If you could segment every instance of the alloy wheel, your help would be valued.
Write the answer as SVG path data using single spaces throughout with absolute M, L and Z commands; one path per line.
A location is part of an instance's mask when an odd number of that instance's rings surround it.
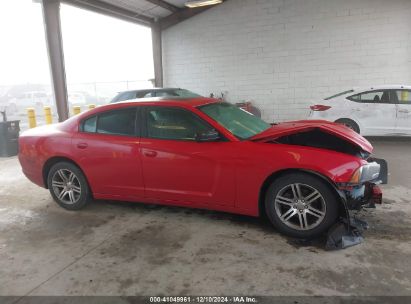
M 81 193 L 81 187 L 80 182 L 77 176 L 71 171 L 67 169 L 60 169 L 55 172 L 52 178 L 52 187 L 53 191 L 56 196 L 62 203 L 71 205 L 76 203 L 80 199 Z
M 299 183 L 293 183 L 282 188 L 277 194 L 274 201 L 275 206 L 275 210 L 280 220 L 286 225 L 297 230 L 309 230 L 318 226 L 324 219 L 326 212 L 326 206 L 324 198 L 318 190 L 311 186 Z

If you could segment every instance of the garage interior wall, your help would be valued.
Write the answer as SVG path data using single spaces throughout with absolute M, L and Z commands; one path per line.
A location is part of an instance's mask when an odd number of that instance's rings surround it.
M 280 121 L 305 118 L 309 113 L 309 103 L 318 103 L 327 96 L 358 86 L 370 86 L 384 84 L 411 84 L 411 0 L 230 0 L 163 32 L 164 86 L 183 87 L 207 96 L 213 91 L 216 95 L 226 91 L 228 101 L 233 102 L 252 100 L 262 109 L 264 118 L 268 121 Z

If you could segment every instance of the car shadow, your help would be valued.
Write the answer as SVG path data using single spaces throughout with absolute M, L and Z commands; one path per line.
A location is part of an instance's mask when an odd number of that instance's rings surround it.
M 209 210 L 175 206 L 169 206 L 153 204 L 120 201 L 98 200 L 94 200 L 95 205 L 101 204 L 111 208 L 119 208 L 131 210 L 134 212 L 143 213 L 161 212 L 167 215 L 183 216 L 183 217 L 187 215 L 206 218 L 212 221 L 225 221 L 242 229 L 251 229 L 266 234 L 275 234 L 286 240 L 287 243 L 295 248 L 308 247 L 310 251 L 317 252 L 317 249 L 325 250 L 326 239 L 326 235 L 323 235 L 314 239 L 298 239 L 283 235 L 274 228 L 266 216 L 256 217 Z

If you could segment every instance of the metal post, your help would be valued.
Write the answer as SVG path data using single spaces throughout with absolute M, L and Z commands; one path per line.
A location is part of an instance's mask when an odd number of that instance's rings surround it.
M 47 106 L 45 107 L 44 108 L 44 112 L 46 124 L 52 124 L 52 118 L 51 107 Z
M 65 120 L 69 117 L 68 102 L 66 78 L 65 71 L 62 38 L 60 16 L 60 0 L 42 0 L 43 15 L 49 61 L 50 68 L 52 79 L 53 91 L 57 109 L 58 116 L 60 122 Z
M 151 30 L 152 34 L 153 56 L 154 65 L 155 79 L 155 87 L 163 87 L 163 77 L 162 56 L 162 47 L 161 28 L 159 23 L 155 22 L 156 23 L 152 23 Z
M 73 106 L 73 115 L 77 115 L 81 113 L 81 107 L 79 106 Z
M 37 125 L 36 119 L 35 110 L 34 108 L 27 108 L 27 112 L 29 125 L 29 128 L 35 128 Z

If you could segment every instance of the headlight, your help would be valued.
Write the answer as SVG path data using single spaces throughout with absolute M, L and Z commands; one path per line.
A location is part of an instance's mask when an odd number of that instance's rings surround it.
M 379 176 L 380 170 L 380 166 L 377 162 L 373 162 L 362 166 L 355 171 L 350 181 L 350 183 L 357 184 L 364 183 L 364 182 L 376 180 Z

